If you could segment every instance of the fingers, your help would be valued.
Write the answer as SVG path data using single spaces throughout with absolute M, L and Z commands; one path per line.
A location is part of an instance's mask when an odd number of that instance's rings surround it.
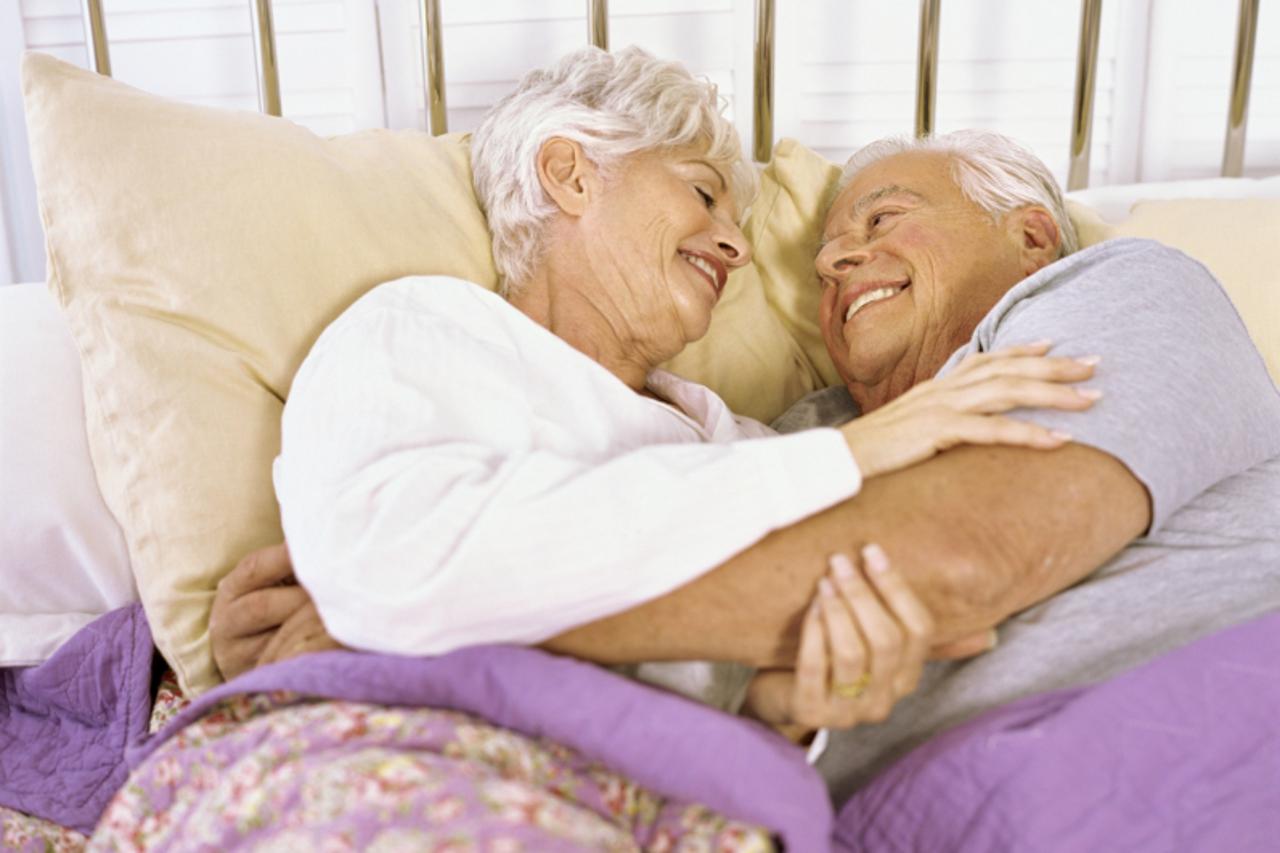
M 829 682 L 827 644 L 819 603 L 815 602 L 808 607 L 801 630 L 800 646 L 796 664 L 792 701 L 789 715 L 792 722 L 815 727 L 827 725 L 827 696 Z
M 895 701 L 915 690 L 931 647 L 935 628 L 934 620 L 928 610 L 912 590 L 904 577 L 893 569 L 886 554 L 878 545 L 869 544 L 862 551 L 867 576 L 894 619 L 902 637 L 900 656 L 892 685 L 892 696 Z
M 279 627 L 291 616 L 310 602 L 309 594 L 301 586 L 272 586 L 247 593 L 237 598 L 215 603 L 217 611 L 215 621 L 219 633 L 230 638 L 246 637 Z
M 957 367 L 957 371 L 969 369 L 998 359 L 1021 356 L 1043 356 L 1053 347 L 1053 342 L 1047 338 L 1040 341 L 1024 344 L 1011 346 L 988 352 L 972 352 L 963 358 Z
M 879 722 L 886 719 L 896 701 L 916 687 L 932 641 L 934 621 L 902 577 L 893 571 L 883 551 L 874 545 L 863 550 L 865 572 L 859 572 L 847 555 L 832 555 L 830 576 L 819 581 L 819 592 L 805 617 L 789 716 L 795 722 L 812 727 L 828 726 L 849 727 L 865 721 Z
M 837 588 L 836 583 L 848 584 L 846 580 L 835 581 L 834 567 L 840 560 L 847 571 L 853 571 L 845 555 L 834 555 L 829 561 L 833 568 L 832 577 L 820 579 L 818 603 L 828 651 L 830 694 L 828 700 L 838 718 L 852 720 L 857 716 L 854 706 L 860 696 L 852 695 L 865 692 L 868 680 L 874 677 L 868 670 L 866 647 L 850 606 L 844 598 L 845 588 Z
M 986 353 L 976 353 L 966 357 L 945 379 L 958 387 L 969 383 L 1003 375 L 1022 376 L 1062 382 L 1082 381 L 1092 376 L 1101 360 L 1101 356 L 1093 355 L 1078 357 L 1048 356 L 1036 346 L 1008 348 Z
M 223 578 L 219 585 L 219 592 L 236 598 L 250 591 L 283 583 L 292 579 L 293 568 L 286 544 L 282 542 L 253 552 L 244 557 L 230 573 Z
M 254 636 L 213 645 L 215 663 L 224 680 L 229 680 L 257 666 L 262 653 L 274 634 L 273 632 L 265 632 Z
M 840 597 L 819 595 L 824 604 L 823 613 L 832 649 L 833 664 L 843 662 L 844 666 L 833 666 L 833 685 L 865 684 L 865 688 L 857 699 L 845 698 L 845 702 L 856 701 L 860 706 L 859 719 L 879 721 L 886 717 L 893 704 L 893 683 L 901 660 L 903 635 L 876 593 L 846 555 L 837 553 L 830 558 L 831 578 Z M 843 624 L 848 625 L 846 631 L 837 630 Z
M 1056 449 L 1073 439 L 1069 433 L 1013 418 L 991 415 L 951 415 L 949 425 L 938 442 L 939 450 L 959 444 L 1021 446 L 1037 449 Z
M 260 666 L 311 652 L 344 648 L 329 635 L 313 601 L 308 600 L 305 606 L 294 612 L 272 636 L 256 662 Z
M 1005 412 L 1018 408 L 1050 408 L 1071 411 L 1081 411 L 1089 408 L 1103 395 L 1098 389 L 1084 388 L 1048 381 L 1019 377 L 1003 376 L 990 379 L 950 391 L 943 399 L 948 408 L 960 413 L 991 414 Z

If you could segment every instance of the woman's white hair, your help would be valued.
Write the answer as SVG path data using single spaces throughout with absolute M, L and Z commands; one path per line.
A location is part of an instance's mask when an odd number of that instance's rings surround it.
M 1060 258 L 1079 249 L 1078 235 L 1067 212 L 1060 188 L 1045 164 L 1032 153 L 1011 139 L 998 133 L 981 130 L 960 130 L 940 136 L 921 138 L 893 137 L 874 142 L 857 151 L 845 165 L 836 191 L 843 190 L 858 172 L 878 161 L 897 154 L 912 151 L 933 151 L 951 155 L 953 179 L 966 197 L 997 220 L 1010 211 L 1030 205 L 1039 205 L 1049 212 L 1058 228 L 1061 242 Z
M 611 53 L 590 47 L 569 54 L 550 67 L 529 72 L 514 91 L 493 107 L 471 137 L 472 179 L 492 231 L 494 263 L 502 277 L 500 292 L 506 296 L 512 284 L 526 281 L 538 263 L 544 224 L 557 209 L 541 187 L 535 159 L 543 144 L 554 136 L 575 141 L 606 175 L 625 156 L 647 150 L 699 146 L 711 162 L 724 168 L 740 212 L 745 212 L 757 189 L 757 176 L 744 157 L 736 130 L 722 114 L 715 85 L 695 78 L 679 63 L 660 60 L 634 46 Z

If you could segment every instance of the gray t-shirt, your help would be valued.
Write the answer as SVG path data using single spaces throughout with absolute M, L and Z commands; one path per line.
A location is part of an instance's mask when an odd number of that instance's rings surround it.
M 887 722 L 834 733 L 819 766 L 840 803 L 879 769 L 932 734 L 996 706 L 1033 693 L 1100 680 L 1213 631 L 1280 608 L 1280 397 L 1230 300 L 1202 265 L 1152 241 L 1125 239 L 1099 244 L 1055 263 L 1016 285 L 980 323 L 969 343 L 950 358 L 939 375 L 951 370 L 966 354 L 1047 338 L 1055 341 L 1054 354 L 1103 356 L 1095 377 L 1086 384 L 1104 390 L 1104 397 L 1088 412 L 1021 411 L 1018 416 L 1071 432 L 1075 439 L 1118 458 L 1144 483 L 1154 503 L 1151 529 L 1085 581 L 1005 621 L 995 650 L 968 661 L 930 664 L 919 690 L 899 704 Z M 837 388 L 810 394 L 774 425 L 784 431 L 845 422 L 858 413 L 846 390 Z

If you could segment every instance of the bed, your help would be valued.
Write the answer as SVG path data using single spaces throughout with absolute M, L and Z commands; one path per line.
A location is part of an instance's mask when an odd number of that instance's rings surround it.
M 55 280 L 0 290 L 5 398 L 5 570 L 40 579 L 4 594 L 5 665 L 0 702 L 0 845 L 6 849 L 289 848 L 323 842 L 340 849 L 1096 849 L 1265 849 L 1280 829 L 1280 729 L 1270 709 L 1280 700 L 1278 566 L 1252 612 L 1202 624 L 1153 661 L 1123 658 L 1079 684 L 1019 698 L 945 729 L 871 777 L 837 811 L 804 755 L 768 730 L 583 664 L 516 647 L 469 650 L 433 660 L 368 663 L 338 652 L 285 662 L 221 687 L 207 650 L 207 607 L 217 579 L 242 553 L 280 538 L 266 467 L 289 377 L 314 334 L 359 292 L 408 268 L 493 282 L 485 228 L 471 197 L 461 138 L 375 133 L 323 141 L 271 117 L 229 114 L 168 103 L 37 56 L 28 60 L 26 88 Z M 802 393 L 832 382 L 793 288 L 835 167 L 794 141 L 772 142 L 768 38 L 773 3 L 759 3 L 756 156 L 764 165 L 761 201 L 747 226 L 759 259 L 720 310 L 728 319 L 675 367 L 717 389 L 737 409 L 769 420 Z M 1226 285 L 1272 375 L 1280 378 L 1280 246 L 1280 176 L 1077 190 L 1073 215 L 1087 243 L 1119 235 L 1159 238 L 1203 261 Z M 436 4 L 424 3 L 431 131 L 445 130 Z M 924 3 L 917 131 L 930 131 L 937 41 Z M 280 112 L 268 2 L 257 3 L 264 113 Z M 1083 39 L 1074 136 L 1087 173 L 1090 49 Z M 243 186 L 225 165 L 252 155 L 284 178 Z M 333 244 L 344 251 L 294 267 L 294 252 Z M 316 200 L 341 198 L 349 213 L 301 213 Z M 591 3 L 593 40 L 607 40 L 602 3 Z M 105 36 L 93 39 L 98 68 L 109 69 Z M 161 216 L 150 199 L 128 189 L 142 184 L 163 199 Z M 95 186 L 99 198 L 75 199 L 76 186 Z M 136 156 L 103 158 L 142 145 Z

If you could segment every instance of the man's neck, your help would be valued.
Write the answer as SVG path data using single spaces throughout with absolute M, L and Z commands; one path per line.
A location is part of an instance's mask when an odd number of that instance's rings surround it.
M 953 347 L 949 344 L 929 351 L 922 350 L 905 355 L 882 376 L 872 381 L 862 382 L 851 380 L 846 381 L 846 387 L 863 416 L 891 402 L 909 391 L 913 387 L 934 377 L 959 345 Z

